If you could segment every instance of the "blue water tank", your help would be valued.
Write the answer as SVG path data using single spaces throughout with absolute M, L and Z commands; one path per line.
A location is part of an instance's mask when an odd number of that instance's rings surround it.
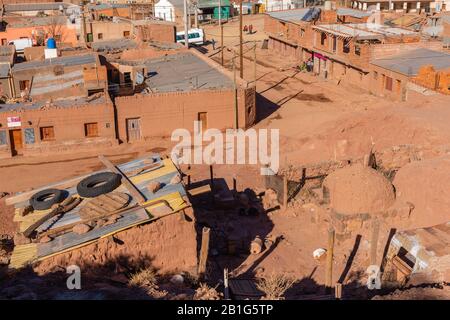
M 47 48 L 50 49 L 55 49 L 56 47 L 56 42 L 54 38 L 49 38 L 47 41 Z

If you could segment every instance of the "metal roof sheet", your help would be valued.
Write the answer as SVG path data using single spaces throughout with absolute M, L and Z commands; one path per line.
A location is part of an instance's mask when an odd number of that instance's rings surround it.
M 313 7 L 311 8 L 306 8 L 290 10 L 269 12 L 268 15 L 269 15 L 274 18 L 279 20 L 291 22 L 300 21 L 310 21 L 314 19 L 320 14 L 320 8 L 318 7 Z
M 53 65 L 73 66 L 94 63 L 96 63 L 96 54 L 86 54 L 84 55 L 77 55 L 61 57 L 54 58 L 41 61 L 35 61 L 25 62 L 16 64 L 12 67 L 13 72 L 21 71 L 25 70 L 41 68 Z
M 440 70 L 450 68 L 450 54 L 443 52 L 436 51 L 423 48 L 420 48 L 403 54 L 381 59 L 374 60 L 371 63 L 375 65 L 395 72 L 410 76 L 416 75 L 421 67 L 427 65 L 432 65 L 435 70 Z

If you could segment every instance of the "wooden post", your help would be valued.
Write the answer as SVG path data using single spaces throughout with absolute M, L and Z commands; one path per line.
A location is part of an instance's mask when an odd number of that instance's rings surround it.
M 213 169 L 213 165 L 210 165 L 210 179 L 211 189 L 214 189 L 214 180 Z
M 287 176 L 283 176 L 283 210 L 285 210 L 287 209 L 288 199 L 288 181 Z
M 342 300 L 342 283 L 339 283 L 339 282 L 335 284 L 335 298 L 340 300 L 341 298 Z
M 199 277 L 203 277 L 206 271 L 207 260 L 208 256 L 209 249 L 210 229 L 211 228 L 203 227 L 202 232 L 202 238 L 200 254 L 198 270 Z
M 328 242 L 327 253 L 326 266 L 326 270 L 325 283 L 326 291 L 329 292 L 332 286 L 332 281 L 333 261 L 334 241 L 335 232 L 333 228 L 328 229 Z
M 230 299 L 229 294 L 228 275 L 228 270 L 226 267 L 224 270 L 224 296 L 225 300 L 229 300 Z
M 379 223 L 378 219 L 374 218 L 372 221 L 370 249 L 370 264 L 373 265 L 377 265 L 377 247 L 379 235 Z

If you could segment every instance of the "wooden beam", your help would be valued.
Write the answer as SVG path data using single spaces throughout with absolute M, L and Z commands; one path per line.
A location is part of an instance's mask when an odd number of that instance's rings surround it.
M 144 196 L 142 194 L 127 177 L 125 174 L 124 174 L 106 158 L 102 155 L 99 155 L 99 159 L 107 168 L 113 172 L 122 176 L 122 177 L 121 181 L 136 201 L 140 204 L 144 203 L 146 200 Z
M 200 254 L 198 270 L 199 277 L 203 277 L 206 271 L 207 260 L 208 256 L 209 248 L 210 230 L 211 229 L 207 227 L 203 227 L 202 232 L 202 238 Z
M 186 191 L 188 192 L 190 196 L 194 196 L 205 193 L 210 192 L 211 192 L 211 188 L 209 184 L 202 186 L 188 190 Z

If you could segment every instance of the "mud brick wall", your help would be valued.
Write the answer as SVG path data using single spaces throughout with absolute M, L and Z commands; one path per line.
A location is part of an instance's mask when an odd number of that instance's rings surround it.
M 78 149 L 95 145 L 97 142 L 102 144 L 111 145 L 116 143 L 114 125 L 114 110 L 111 102 L 108 100 L 103 103 L 94 103 L 77 106 L 61 107 L 47 106 L 35 109 L 17 109 L 10 111 L 0 112 L 0 131 L 4 131 L 6 135 L 7 145 L 0 145 L 0 158 L 12 157 L 11 153 L 9 133 L 9 129 L 18 129 L 22 130 L 23 154 L 27 155 L 39 153 L 52 153 L 52 152 Z M 87 138 L 85 135 L 85 123 L 97 123 L 98 131 L 98 137 Z M 54 127 L 54 139 L 47 141 L 42 141 L 40 128 L 50 126 Z M 7 128 L 7 118 L 13 116 L 20 117 L 21 127 Z M 34 143 L 26 143 L 25 132 L 28 128 L 33 129 L 34 135 Z
M 158 93 L 159 94 L 137 94 L 133 96 L 121 97 L 116 98 L 117 122 L 119 137 L 120 141 L 127 141 L 127 135 L 126 120 L 132 118 L 141 118 L 141 132 L 142 138 L 146 138 L 160 136 L 170 136 L 175 129 L 183 128 L 192 132 L 194 129 L 194 121 L 198 121 L 198 113 L 203 112 L 207 112 L 207 127 L 222 130 L 234 127 L 235 119 L 234 93 L 232 89 L 225 89 L 221 90 L 201 90 L 186 92 Z M 238 122 L 240 128 L 248 128 L 255 120 L 256 111 L 255 100 L 255 92 L 254 88 L 242 89 L 238 89 Z
M 134 32 L 137 38 L 142 41 L 153 41 L 175 43 L 175 38 L 176 30 L 175 25 L 172 24 L 154 23 L 143 25 L 135 26 Z
M 417 76 L 412 79 L 415 83 L 419 84 L 427 88 L 438 91 L 444 94 L 450 94 L 448 87 L 450 83 L 450 69 L 446 72 L 440 72 L 435 70 L 430 64 L 429 66 L 424 66 L 419 69 Z
M 380 59 L 385 57 L 397 55 L 413 50 L 420 48 L 426 48 L 431 50 L 442 51 L 442 42 L 438 41 L 419 41 L 411 43 L 392 43 L 380 44 L 374 45 L 370 47 L 370 60 Z
M 81 268 L 82 273 L 99 270 L 103 267 L 113 267 L 109 270 L 115 273 L 115 270 L 128 271 L 131 265 L 137 268 L 148 266 L 155 268 L 161 274 L 185 271 L 196 275 L 197 267 L 197 241 L 198 236 L 195 230 L 195 218 L 191 208 L 187 208 L 191 221 L 181 219 L 178 213 L 164 217 L 153 222 L 128 229 L 113 236 L 121 241 L 115 241 L 110 237 L 105 238 L 81 248 L 46 259 L 36 265 L 34 270 L 39 274 L 47 272 L 59 265 L 64 266 L 75 264 Z

